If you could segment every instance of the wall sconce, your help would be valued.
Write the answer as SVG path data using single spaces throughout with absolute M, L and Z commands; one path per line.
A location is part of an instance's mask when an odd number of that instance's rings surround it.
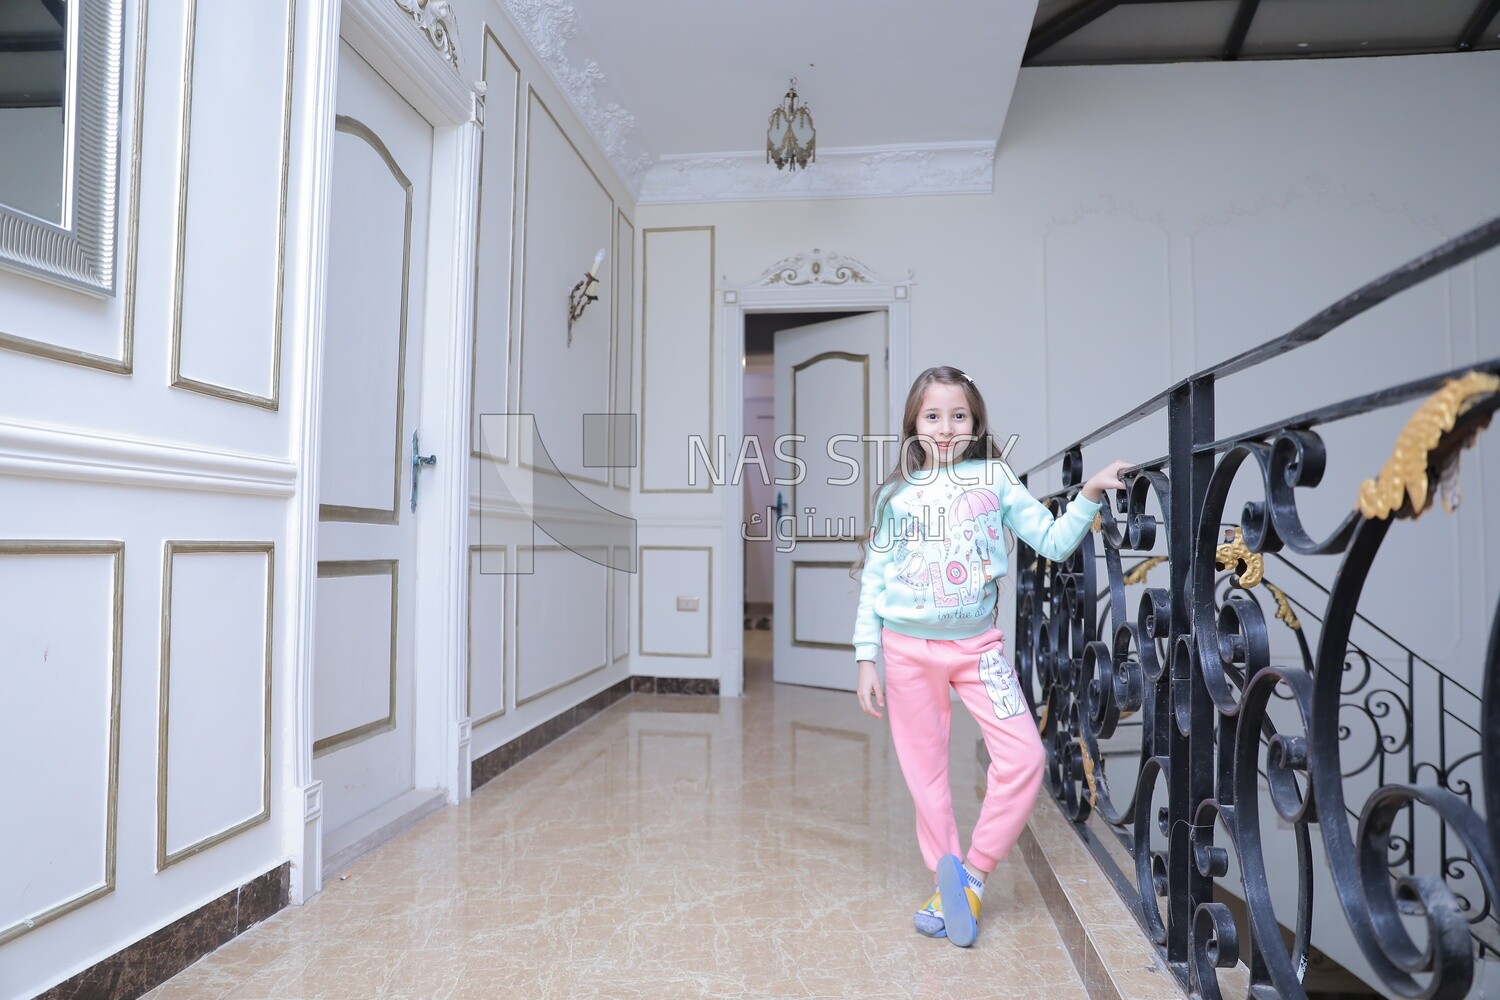
M 808 163 L 816 160 L 816 133 L 810 110 L 805 104 L 800 104 L 796 89 L 797 79 L 793 78 L 780 106 L 774 108 L 768 120 L 767 141 L 767 163 L 774 162 L 778 170 L 788 168 L 793 172 L 800 167 L 805 169 Z
M 569 306 L 567 344 L 571 346 L 573 325 L 583 314 L 588 304 L 599 299 L 596 293 L 598 285 L 597 273 L 605 257 L 605 251 L 602 247 L 596 254 L 591 268 L 569 293 Z

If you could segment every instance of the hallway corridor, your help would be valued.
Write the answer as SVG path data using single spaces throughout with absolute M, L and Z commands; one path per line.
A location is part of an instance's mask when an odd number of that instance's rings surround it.
M 308 905 L 284 910 L 147 995 L 153 1000 L 371 998 L 880 997 L 1081 999 L 1086 995 L 1018 850 L 992 876 L 980 938 L 970 951 L 916 935 L 910 913 L 925 899 L 928 883 L 914 839 L 912 809 L 883 725 L 859 714 L 852 695 L 770 683 L 768 632 L 747 633 L 747 691 L 743 700 L 635 694 L 505 772 L 458 807 L 447 809 L 336 874 Z M 977 729 L 961 712 L 955 714 L 955 794 L 961 829 L 974 821 L 981 770 L 974 753 Z

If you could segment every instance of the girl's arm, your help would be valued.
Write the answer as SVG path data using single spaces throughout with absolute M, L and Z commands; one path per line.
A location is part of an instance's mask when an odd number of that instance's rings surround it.
M 1042 556 L 1052 561 L 1062 561 L 1074 552 L 1090 529 L 1103 504 L 1103 490 L 1124 488 L 1118 474 L 1130 464 L 1117 460 L 1087 480 L 1078 496 L 1071 501 L 1060 516 L 1056 517 L 1025 488 L 1007 477 L 1003 500 L 1005 521 L 1018 536 Z
M 866 559 L 860 579 L 860 595 L 852 642 L 855 648 L 856 661 L 873 661 L 879 648 L 883 623 L 876 611 L 876 601 L 885 586 L 885 571 L 893 558 L 894 540 L 894 524 L 891 506 L 887 503 L 882 521 L 877 527 L 866 547 Z

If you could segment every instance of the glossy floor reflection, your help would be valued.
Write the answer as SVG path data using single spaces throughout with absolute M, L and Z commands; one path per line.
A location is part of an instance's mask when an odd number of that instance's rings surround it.
M 286 909 L 149 994 L 155 1000 L 208 997 L 253 1000 L 312 998 L 682 997 L 1031 998 L 1070 1000 L 1086 996 L 1018 850 L 992 876 L 979 940 L 970 951 L 922 938 L 911 929 L 911 913 L 931 889 L 915 843 L 912 809 L 883 725 L 859 714 L 852 694 L 773 685 L 768 677 L 769 632 L 747 632 L 747 694 L 742 700 L 634 694 L 484 786 L 469 802 L 442 812 L 362 859 L 305 906 Z M 977 726 L 956 711 L 953 785 L 962 830 L 973 823 L 982 773 L 975 756 Z

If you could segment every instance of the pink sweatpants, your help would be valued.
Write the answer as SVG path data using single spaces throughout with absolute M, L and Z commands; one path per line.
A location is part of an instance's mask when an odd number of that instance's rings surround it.
M 949 781 L 950 685 L 979 724 L 990 756 L 987 789 L 966 860 L 977 869 L 988 873 L 1010 852 L 1027 820 L 1039 790 L 1046 754 L 1016 677 L 1003 655 L 1003 635 L 995 628 L 973 638 L 958 640 L 930 640 L 910 637 L 885 629 L 882 635 L 889 723 L 899 763 L 915 803 L 917 834 L 922 854 L 930 870 L 946 852 L 963 857 L 954 815 Z

